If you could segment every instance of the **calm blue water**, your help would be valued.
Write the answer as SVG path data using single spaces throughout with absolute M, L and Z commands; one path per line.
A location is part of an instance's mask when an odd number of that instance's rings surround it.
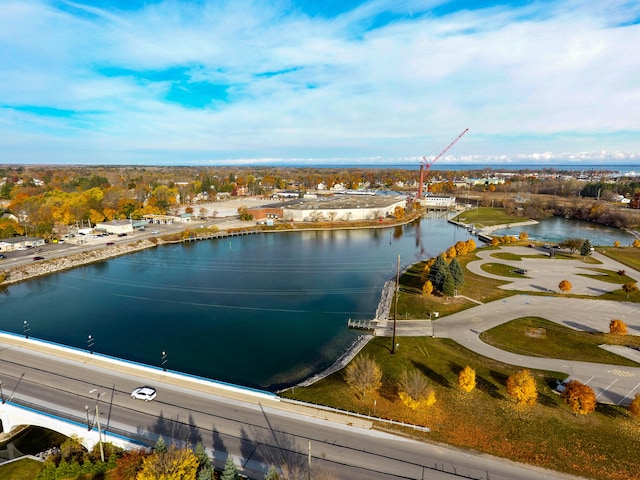
M 169 369 L 249 386 L 274 388 L 300 380 L 330 365 L 352 342 L 355 334 L 346 328 L 347 320 L 373 318 L 384 282 L 395 277 L 398 254 L 403 266 L 437 254 L 457 241 L 469 238 L 465 230 L 453 228 L 444 218 L 422 218 L 419 223 L 393 229 L 264 234 L 160 247 L 10 287 L 0 297 L 0 329 L 21 334 L 24 319 L 28 321 L 32 336 L 85 349 L 89 333 L 95 338 L 95 351 L 152 365 L 161 366 L 161 352 L 166 350 Z
M 395 277 L 398 254 L 403 266 L 437 255 L 457 241 L 469 239 L 469 233 L 446 222 L 446 217 L 434 214 L 414 224 L 390 229 L 316 232 L 272 233 L 159 247 L 10 287 L 0 292 L 0 329 L 21 334 L 25 319 L 30 324 L 31 336 L 85 349 L 88 335 L 95 337 L 94 351 L 155 366 L 161 365 L 163 351 L 167 352 L 168 369 L 248 386 L 273 389 L 296 382 L 330 365 L 352 342 L 355 334 L 347 329 L 347 320 L 373 318 L 384 282 Z M 558 219 L 568 237 L 577 236 L 570 220 Z M 602 241 L 591 235 L 592 244 L 611 245 L 613 240 Z M 558 241 L 553 237 L 543 237 L 547 242 Z M 596 226 L 592 232 L 605 230 Z
M 554 217 L 541 220 L 537 225 L 509 228 L 496 231 L 494 235 L 512 235 L 517 236 L 521 232 L 526 231 L 529 235 L 529 239 L 550 243 L 559 243 L 570 238 L 578 238 L 584 240 L 588 239 L 593 246 L 613 246 L 615 241 L 619 241 L 621 246 L 628 246 L 632 244 L 635 238 L 631 235 L 619 229 L 601 226 L 583 221 L 558 217 Z

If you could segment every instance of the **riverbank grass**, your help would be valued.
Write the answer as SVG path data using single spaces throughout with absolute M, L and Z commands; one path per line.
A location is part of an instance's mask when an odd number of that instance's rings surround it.
M 6 464 L 0 466 L 0 479 L 23 480 L 34 480 L 43 468 L 43 463 L 39 461 L 29 458 L 22 458 L 22 459 Z
M 478 207 L 480 208 L 466 210 L 454 218 L 454 220 L 468 225 L 472 224 L 477 228 L 522 222 L 529 219 L 521 217 L 507 214 L 503 208 L 483 207 Z
M 383 386 L 375 393 L 366 397 L 358 396 L 344 381 L 344 371 L 340 371 L 311 386 L 287 391 L 282 395 L 304 401 L 431 428 L 430 433 L 380 422 L 377 428 L 396 431 L 426 441 L 440 442 L 576 475 L 602 480 L 609 479 L 629 480 L 640 478 L 640 467 L 635 446 L 640 439 L 640 423 L 630 417 L 625 408 L 600 404 L 595 412 L 587 416 L 574 416 L 553 389 L 557 380 L 567 376 L 556 372 L 533 371 L 539 393 L 537 405 L 519 408 L 506 393 L 506 379 L 519 368 L 478 355 L 447 339 L 401 337 L 395 354 L 391 354 L 391 338 L 376 337 L 359 353 L 375 359 L 383 373 Z M 398 382 L 404 370 L 417 370 L 426 377 L 436 396 L 436 403 L 431 407 L 413 410 L 403 405 L 398 396 Z M 458 389 L 458 374 L 467 364 L 476 371 L 477 388 L 468 394 Z

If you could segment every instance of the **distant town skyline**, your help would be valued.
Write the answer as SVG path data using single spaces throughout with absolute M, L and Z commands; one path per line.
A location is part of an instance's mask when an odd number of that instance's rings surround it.
M 640 58 L 632 49 L 640 43 L 640 0 L 599 2 L 588 0 L 455 0 L 451 1 L 413 0 L 285 0 L 270 2 L 251 0 L 79 0 L 0 0 L 0 152 L 0 164 L 237 165 L 415 165 L 438 154 L 467 127 L 470 131 L 437 162 L 441 164 L 578 164 L 604 166 L 640 163 Z

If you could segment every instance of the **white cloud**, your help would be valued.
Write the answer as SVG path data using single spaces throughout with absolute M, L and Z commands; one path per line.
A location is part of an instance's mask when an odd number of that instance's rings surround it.
M 467 126 L 470 131 L 443 160 L 532 159 L 544 151 L 552 159 L 585 158 L 581 152 L 636 161 L 639 150 L 640 57 L 632 54 L 630 46 L 640 44 L 640 2 L 594 2 L 574 0 L 536 3 L 518 8 L 499 7 L 454 13 L 448 16 L 420 15 L 422 2 L 372 2 L 335 18 L 308 17 L 284 4 L 270 6 L 262 2 L 162 2 L 137 11 L 102 10 L 69 2 L 62 8 L 44 0 L 30 0 L 0 4 L 0 56 L 5 60 L 0 68 L 0 139 L 12 141 L 3 154 L 7 161 L 62 161 L 50 159 L 95 156 L 105 162 L 120 163 L 175 157 L 176 162 L 231 159 L 292 158 L 409 161 L 437 151 Z M 229 102 L 214 101 L 206 108 L 194 108 L 165 99 L 175 79 L 161 73 L 172 71 L 191 76 L 191 82 L 208 81 L 228 86 Z M 376 29 L 364 28 L 378 12 L 402 10 L 415 13 Z M 73 118 L 44 116 L 11 109 L 25 106 L 77 111 Z

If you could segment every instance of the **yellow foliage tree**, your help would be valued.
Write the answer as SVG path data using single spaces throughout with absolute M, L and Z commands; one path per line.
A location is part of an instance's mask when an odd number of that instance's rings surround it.
M 615 319 L 611 320 L 609 325 L 610 333 L 616 335 L 626 335 L 627 333 L 627 325 L 622 320 L 618 319 Z
M 461 256 L 467 254 L 469 250 L 469 248 L 466 242 L 462 241 L 458 241 L 454 246 L 456 250 L 458 256 Z
M 349 386 L 361 394 L 363 397 L 377 390 L 382 384 L 382 372 L 377 362 L 366 355 L 364 356 L 359 356 L 348 365 L 345 371 L 345 380 Z
M 475 250 L 476 248 L 476 243 L 473 239 L 469 239 L 465 242 L 467 245 L 467 252 L 469 253 Z
M 524 369 L 515 373 L 508 377 L 506 385 L 508 394 L 514 398 L 519 405 L 532 405 L 536 403 L 538 394 L 536 382 L 534 377 L 528 369 Z
M 457 256 L 457 252 L 454 246 L 453 246 L 446 250 L 446 257 L 451 259 L 456 257 Z
M 422 290 L 424 294 L 429 295 L 433 292 L 433 285 L 431 281 L 427 279 L 423 285 Z
M 428 407 L 433 405 L 436 401 L 435 393 L 424 375 L 422 375 L 419 371 L 414 369 L 410 373 L 406 370 L 402 372 L 400 379 L 398 383 L 399 397 L 403 404 L 412 409 L 417 410 L 423 407 Z
M 620 247 L 620 242 L 618 241 L 614 241 L 613 245 L 617 248 Z
M 458 378 L 458 384 L 460 389 L 468 393 L 475 389 L 476 385 L 476 373 L 474 369 L 467 365 L 460 372 Z
M 525 231 L 524 231 L 519 234 L 519 239 L 522 240 L 527 240 L 529 237 L 528 233 Z
M 179 449 L 173 446 L 165 452 L 155 452 L 145 458 L 142 465 L 141 469 L 136 476 L 136 480 L 181 480 L 190 478 L 195 480 L 198 467 L 198 460 L 194 453 L 189 449 Z
M 570 406 L 574 414 L 581 414 L 585 415 L 595 410 L 597 402 L 595 394 L 592 388 L 576 380 L 570 380 L 565 386 L 562 395 L 564 402 Z
M 638 289 L 637 283 L 633 282 L 629 282 L 629 283 L 624 284 L 622 288 L 623 290 L 627 295 L 627 299 L 628 299 L 630 294 L 639 290 Z
M 559 284 L 558 286 L 560 290 L 564 293 L 566 293 L 570 291 L 572 287 L 571 283 L 567 280 L 562 280 Z
M 640 393 L 636 393 L 635 397 L 634 398 L 631 402 L 629 406 L 629 412 L 635 417 L 640 417 Z
M 396 219 L 403 219 L 405 214 L 405 212 L 404 208 L 400 206 L 396 206 L 394 209 L 394 215 Z
M 498 238 L 496 237 L 492 237 L 491 241 L 491 245 L 494 246 L 500 245 L 499 244 L 500 242 Z
M 640 239 L 635 239 L 633 243 L 633 247 L 638 248 L 640 248 Z

